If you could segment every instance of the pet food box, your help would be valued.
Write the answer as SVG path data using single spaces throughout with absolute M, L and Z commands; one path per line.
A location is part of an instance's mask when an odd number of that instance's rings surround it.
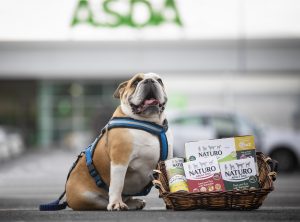
M 190 192 L 206 192 L 221 191 L 225 191 L 225 187 L 222 178 L 217 158 L 215 157 L 210 157 L 206 158 L 199 158 L 196 160 L 184 163 L 183 164 L 184 169 L 187 180 L 188 187 Z
M 226 191 L 235 190 L 239 190 L 250 189 L 259 187 L 258 178 L 258 173 L 256 161 L 255 147 L 254 136 L 242 136 L 238 137 L 210 140 L 205 140 L 194 142 L 189 142 L 185 144 L 186 158 L 188 161 L 193 162 L 196 160 L 203 162 L 206 159 L 210 160 L 211 157 L 215 157 L 219 163 L 221 175 L 221 178 L 224 183 L 224 188 Z
M 221 171 L 222 178 L 224 182 L 225 188 L 227 191 L 232 190 L 241 190 L 259 188 L 258 178 L 256 168 L 256 164 L 254 160 L 254 158 L 250 157 L 249 158 L 229 161 L 219 163 Z
M 239 136 L 241 137 L 236 137 L 220 139 L 208 140 L 204 140 L 186 143 L 185 146 L 186 157 L 187 161 L 195 160 L 201 158 L 206 158 L 214 156 L 217 157 L 219 163 L 233 160 L 244 159 L 250 157 L 254 158 L 255 163 L 256 161 L 254 136 Z

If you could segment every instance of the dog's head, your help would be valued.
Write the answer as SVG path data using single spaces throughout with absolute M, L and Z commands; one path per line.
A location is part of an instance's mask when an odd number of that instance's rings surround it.
M 155 116 L 160 116 L 164 111 L 167 100 L 167 97 L 162 79 L 158 74 L 153 73 L 141 74 L 137 74 L 131 79 L 120 84 L 114 94 L 114 98 L 119 98 L 121 101 L 121 107 L 123 112 L 127 115 L 133 117 L 152 118 Z

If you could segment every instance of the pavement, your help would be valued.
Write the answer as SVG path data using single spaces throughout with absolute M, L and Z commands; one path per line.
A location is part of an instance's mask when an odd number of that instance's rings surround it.
M 275 191 L 269 194 L 262 207 L 257 210 L 249 211 L 211 211 L 203 210 L 181 211 L 166 210 L 163 200 L 158 197 L 158 192 L 154 187 L 149 195 L 143 198 L 148 202 L 145 209 L 141 211 L 113 212 L 99 211 L 74 211 L 70 209 L 52 212 L 42 212 L 38 210 L 38 205 L 42 203 L 47 203 L 58 198 L 58 196 L 62 193 L 67 173 L 71 165 L 76 157 L 76 153 L 66 150 L 62 150 L 54 149 L 27 153 L 16 159 L 5 162 L 0 164 L 0 221 L 96 221 L 129 221 L 133 222 L 138 221 L 170 221 L 174 222 L 193 221 L 280 221 L 300 221 L 300 173 L 296 172 L 292 174 L 279 174 L 275 184 Z

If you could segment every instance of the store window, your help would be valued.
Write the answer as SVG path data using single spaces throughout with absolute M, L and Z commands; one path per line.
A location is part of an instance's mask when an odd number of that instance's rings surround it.
M 118 104 L 117 100 L 113 99 L 112 95 L 117 86 L 118 81 L 110 80 L 112 81 L 91 82 L 93 81 L 76 81 L 64 82 L 60 81 L 42 82 L 39 87 L 39 122 L 40 134 L 39 141 L 41 145 L 65 145 L 72 146 L 72 140 L 80 138 L 83 141 L 89 141 L 100 132 L 100 129 L 104 126 L 111 116 L 113 111 Z

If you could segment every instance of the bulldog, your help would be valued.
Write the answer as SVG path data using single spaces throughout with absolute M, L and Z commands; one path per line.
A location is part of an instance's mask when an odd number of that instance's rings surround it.
M 118 210 L 135 210 L 144 209 L 146 202 L 141 199 L 135 199 L 131 196 L 141 191 L 150 182 L 149 173 L 156 168 L 160 155 L 160 143 L 158 138 L 154 135 L 142 130 L 127 128 L 115 128 L 105 132 L 97 144 L 93 156 L 93 162 L 96 168 L 103 180 L 109 187 L 109 191 L 98 187 L 87 169 L 85 155 L 80 159 L 75 167 L 72 171 L 66 184 L 66 199 L 69 207 L 75 210 L 107 210 L 111 211 Z M 166 117 L 164 112 L 167 101 L 167 97 L 163 82 L 160 76 L 154 73 L 149 73 L 145 74 L 137 74 L 131 79 L 120 84 L 114 93 L 114 97 L 120 100 L 120 104 L 111 117 L 128 117 L 139 120 L 151 122 L 162 125 Z M 173 154 L 172 143 L 173 140 L 169 129 L 166 133 L 169 149 L 167 158 L 171 158 Z M 122 193 L 130 194 L 123 197 Z

